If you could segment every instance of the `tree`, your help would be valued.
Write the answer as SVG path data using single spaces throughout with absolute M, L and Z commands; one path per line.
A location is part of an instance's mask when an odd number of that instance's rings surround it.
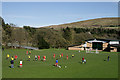
M 6 46 L 7 44 L 8 43 L 12 43 L 12 38 L 11 37 L 12 33 L 12 29 L 10 25 L 8 24 L 4 24 L 4 21 L 2 25 L 4 26 L 2 26 L 3 30 L 1 31 L 5 34 L 2 34 L 5 36 L 2 36 L 3 43 L 4 41 Z
M 63 36 L 66 40 L 71 41 L 72 36 L 70 35 L 72 35 L 71 31 L 69 27 L 65 28 L 67 29 L 63 29 Z
M 48 49 L 49 48 L 49 44 L 45 41 L 43 37 L 41 37 L 38 33 L 37 37 L 38 43 L 37 44 L 39 49 Z
M 31 37 L 35 34 L 36 30 L 35 28 L 28 26 L 23 26 L 24 29 L 29 33 Z

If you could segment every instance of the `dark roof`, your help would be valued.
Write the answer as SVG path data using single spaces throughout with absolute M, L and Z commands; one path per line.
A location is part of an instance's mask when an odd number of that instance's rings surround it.
M 112 44 L 109 46 L 120 48 L 120 44 Z

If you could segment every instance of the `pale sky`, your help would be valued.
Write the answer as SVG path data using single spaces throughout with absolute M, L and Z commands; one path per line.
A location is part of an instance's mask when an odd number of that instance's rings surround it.
M 116 2 L 2 2 L 2 16 L 4 19 L 6 23 L 13 23 L 20 27 L 25 26 L 37 27 L 41 27 L 51 25 L 55 25 L 74 22 L 85 20 L 98 18 L 111 17 L 117 17 L 118 15 L 118 3 Z

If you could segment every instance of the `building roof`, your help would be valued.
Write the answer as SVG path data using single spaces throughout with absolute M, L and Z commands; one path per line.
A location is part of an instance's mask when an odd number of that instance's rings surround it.
M 94 42 L 98 42 L 109 43 L 111 41 L 119 41 L 120 44 L 120 40 L 116 40 L 108 39 L 87 39 L 89 40 L 84 40 L 91 43 Z M 84 44 L 73 45 L 67 46 L 69 47 L 73 47 L 83 45 L 80 47 L 85 47 L 86 45 L 86 43 Z M 110 45 L 112 45 L 111 43 Z M 118 45 L 117 43 L 116 45 Z M 115 46 L 115 45 L 114 44 L 114 46 Z
M 120 44 L 113 44 L 109 46 L 120 48 Z
M 109 42 L 112 41 L 120 41 L 120 40 L 110 39 L 97 39 L 96 40 Z M 96 39 L 88 39 L 89 40 L 84 40 L 87 41 L 91 41 Z

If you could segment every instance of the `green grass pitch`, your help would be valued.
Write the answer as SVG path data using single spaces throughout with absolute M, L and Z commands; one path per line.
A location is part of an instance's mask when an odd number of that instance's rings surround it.
M 81 51 L 81 52 L 69 50 L 61 49 L 48 49 L 38 50 L 34 50 L 30 51 L 33 53 L 29 56 L 31 56 L 31 60 L 30 61 L 26 61 L 28 60 L 28 55 L 26 55 L 26 53 L 27 49 L 5 49 L 2 53 L 2 77 L 5 78 L 117 78 L 118 76 L 118 53 L 116 52 L 99 52 L 99 54 L 91 53 L 86 54 L 85 51 Z M 18 55 L 18 59 L 16 61 L 15 59 L 14 68 L 10 68 L 10 59 L 6 60 L 6 56 L 8 52 L 10 55 L 10 57 L 16 55 Z M 39 61 L 34 61 L 34 56 L 36 55 L 40 55 L 40 57 L 42 60 L 44 55 L 47 57 L 45 62 Z M 61 68 L 60 68 L 53 66 L 55 63 L 56 59 L 53 58 L 53 55 L 55 53 L 57 59 L 58 57 L 58 64 L 61 65 Z M 80 62 L 82 57 L 84 57 L 87 61 L 87 63 L 85 64 L 81 64 Z M 23 61 L 23 66 L 22 68 L 18 68 L 20 59 L 24 60 Z M 103 61 L 108 58 L 107 57 L 109 54 L 110 56 L 110 61 Z M 59 56 L 62 52 L 64 57 L 59 59 Z M 67 54 L 69 58 L 67 61 L 66 56 Z M 72 54 L 76 55 L 74 56 L 76 57 L 72 58 Z M 64 67 L 67 66 L 67 68 Z

